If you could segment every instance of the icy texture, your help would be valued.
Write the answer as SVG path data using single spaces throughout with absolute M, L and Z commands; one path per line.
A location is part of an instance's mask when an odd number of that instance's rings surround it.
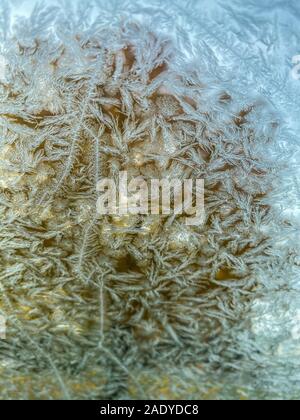
M 72 2 L 46 9 L 37 6 L 30 14 L 27 2 L 15 1 L 10 13 L 8 3 L 1 2 L 0 145 L 0 314 L 8 317 L 8 338 L 0 343 L 0 397 L 10 398 L 299 398 L 300 309 L 299 246 L 299 142 L 297 137 L 300 83 L 291 77 L 292 57 L 299 54 L 297 13 L 300 9 L 298 2 L 248 1 L 179 1 L 146 2 L 114 1 L 85 3 L 77 10 Z M 103 176 L 118 177 L 119 169 L 126 169 L 132 177 L 205 177 L 207 220 L 203 228 L 187 228 L 181 218 L 95 218 L 96 182 Z

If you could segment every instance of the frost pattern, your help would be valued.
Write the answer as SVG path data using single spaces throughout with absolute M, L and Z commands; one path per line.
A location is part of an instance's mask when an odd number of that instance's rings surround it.
M 13 18 L 10 25 L 8 3 L 4 3 L 1 25 L 1 52 L 7 64 L 5 78 L 0 80 L 0 314 L 8 319 L 7 341 L 0 341 L 1 398 L 299 398 L 299 336 L 297 326 L 299 319 L 299 186 L 296 180 L 299 151 L 293 116 L 298 105 L 296 87 L 288 82 L 287 67 L 277 65 L 278 57 L 285 48 L 285 23 L 291 10 L 299 8 L 293 1 L 279 19 L 279 6 L 269 7 L 271 2 L 221 2 L 213 7 L 210 1 L 171 2 L 152 2 L 146 6 L 141 2 L 90 2 L 77 7 L 69 4 L 47 8 L 36 6 L 29 17 Z M 103 176 L 118 179 L 119 171 L 126 169 L 131 176 L 142 176 L 146 179 L 162 177 L 205 178 L 207 221 L 203 228 L 187 227 L 179 217 L 95 217 L 96 183 Z

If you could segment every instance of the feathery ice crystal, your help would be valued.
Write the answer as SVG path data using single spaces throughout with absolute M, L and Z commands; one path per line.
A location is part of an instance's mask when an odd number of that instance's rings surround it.
M 268 372 L 273 369 L 280 378 L 287 354 L 299 352 L 299 335 L 295 334 L 293 344 L 270 326 L 274 338 L 267 338 L 268 322 L 278 323 L 275 316 L 283 320 L 297 315 L 297 304 L 291 305 L 292 316 L 285 311 L 286 294 L 280 301 L 280 287 L 286 274 L 297 270 L 297 251 L 277 242 L 290 229 L 273 207 L 276 175 L 282 168 L 277 132 L 279 123 L 268 103 L 260 97 L 237 95 L 209 74 L 207 67 L 188 61 L 175 38 L 162 33 L 152 24 L 133 17 L 108 23 L 100 17 L 78 29 L 66 24 L 62 13 L 55 9 L 46 11 L 36 9 L 32 17 L 19 23 L 7 37 L 2 53 L 6 64 L 5 78 L 0 78 L 0 313 L 7 318 L 7 339 L 0 342 L 1 398 L 18 398 L 215 398 L 271 396 L 281 391 Z M 206 218 L 204 226 L 186 226 L 181 216 L 96 216 L 97 182 L 104 177 L 116 179 L 125 169 L 131 177 L 156 178 L 204 178 Z M 276 298 L 279 302 L 273 320 L 264 311 Z M 290 330 L 295 332 L 295 324 L 291 321 Z

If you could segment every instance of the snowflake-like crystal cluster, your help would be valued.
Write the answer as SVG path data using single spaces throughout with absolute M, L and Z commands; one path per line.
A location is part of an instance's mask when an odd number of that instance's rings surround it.
M 293 238 L 298 234 L 296 227 L 286 218 L 281 189 L 291 184 L 288 176 L 282 181 L 289 149 L 283 141 L 280 117 L 266 95 L 239 90 L 229 83 L 218 60 L 222 44 L 215 33 L 207 30 L 214 42 L 199 44 L 188 37 L 193 33 L 197 40 L 197 30 L 190 30 L 185 22 L 168 33 L 172 20 L 155 1 L 149 9 L 137 2 L 126 4 L 94 2 L 77 9 L 61 7 L 35 8 L 30 17 L 19 19 L 5 30 L 3 21 L 2 52 L 5 74 L 0 75 L 0 314 L 7 319 L 7 338 L 0 342 L 1 398 L 217 398 L 297 397 L 299 341 L 299 301 L 293 280 L 299 276 L 299 250 Z M 155 178 L 205 179 L 206 222 L 203 226 L 187 226 L 181 216 L 96 216 L 97 182 L 104 177 L 118 180 L 120 171 L 125 171 L 132 177 Z M 185 17 L 180 4 L 175 2 L 172 7 Z

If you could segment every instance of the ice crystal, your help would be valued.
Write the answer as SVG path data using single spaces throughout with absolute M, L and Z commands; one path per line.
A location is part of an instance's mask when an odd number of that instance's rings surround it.
M 296 183 L 298 144 L 289 120 L 299 100 L 276 58 L 284 49 L 286 15 L 299 6 L 290 0 L 289 6 L 275 5 L 271 11 L 265 2 L 221 2 L 218 6 L 206 1 L 142 2 L 95 1 L 76 6 L 70 4 L 35 7 L 30 15 L 9 13 L 9 3 L 4 3 L 0 24 L 2 72 L 0 76 L 0 315 L 7 317 L 7 339 L 0 342 L 1 398 L 283 398 L 299 398 L 299 299 L 299 225 L 297 214 L 300 186 Z M 107 216 L 99 218 L 96 214 L 97 182 L 104 177 L 117 178 L 125 169 L 131 177 L 156 178 L 205 178 L 205 226 L 188 227 L 180 216 Z M 287 12 L 279 18 L 280 7 Z

